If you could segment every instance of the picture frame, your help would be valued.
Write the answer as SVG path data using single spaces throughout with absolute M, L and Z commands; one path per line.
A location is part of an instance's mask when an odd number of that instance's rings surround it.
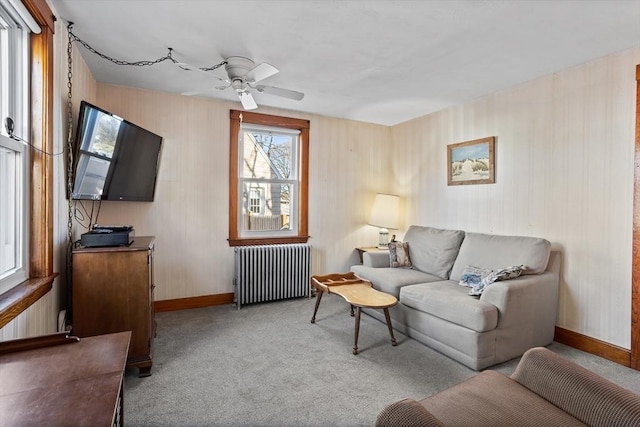
M 448 186 L 457 185 L 490 184 L 495 182 L 495 141 L 497 139 L 493 136 L 464 142 L 447 145 L 447 172 L 448 170 L 447 182 Z

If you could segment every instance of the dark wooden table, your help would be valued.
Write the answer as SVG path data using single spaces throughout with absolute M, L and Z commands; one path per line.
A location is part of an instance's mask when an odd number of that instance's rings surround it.
M 80 339 L 59 334 L 0 343 L 0 426 L 110 426 L 123 424 L 122 399 L 123 377 L 131 333 L 129 331 Z

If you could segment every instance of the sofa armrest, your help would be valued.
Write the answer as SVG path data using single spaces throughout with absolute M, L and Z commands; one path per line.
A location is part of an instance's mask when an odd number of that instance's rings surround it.
M 559 281 L 558 273 L 546 272 L 541 274 L 523 276 L 513 279 L 495 282 L 486 288 L 480 298 L 483 301 L 489 302 L 498 308 L 501 316 L 508 316 L 526 309 L 526 305 L 522 307 L 513 307 L 513 305 L 523 305 L 523 303 L 535 303 L 553 306 L 553 316 L 555 324 L 555 314 L 557 310 L 557 297 Z M 510 321 L 509 316 L 504 321 Z
M 390 258 L 388 252 L 363 252 L 363 265 L 368 267 L 381 268 L 390 267 Z
M 640 426 L 640 396 L 635 394 L 564 358 L 544 348 L 534 348 L 524 354 L 511 378 L 587 425 L 618 426 Z
M 546 272 L 541 274 L 521 276 L 515 279 L 495 282 L 484 291 L 479 299 L 497 306 L 498 314 L 496 358 L 503 361 L 519 356 L 532 347 L 549 345 L 553 340 L 557 315 L 559 279 L 559 275 L 554 272 Z
M 376 422 L 376 427 L 403 427 L 407 426 L 424 427 L 440 427 L 444 425 L 423 406 L 413 399 L 407 398 L 386 406 L 378 416 Z

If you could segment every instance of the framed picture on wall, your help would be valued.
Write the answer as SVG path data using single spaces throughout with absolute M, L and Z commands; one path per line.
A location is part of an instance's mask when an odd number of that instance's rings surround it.
M 448 185 L 457 185 L 486 184 L 495 183 L 495 137 L 488 137 L 454 144 L 447 145 L 447 166 L 448 174 L 447 181 Z

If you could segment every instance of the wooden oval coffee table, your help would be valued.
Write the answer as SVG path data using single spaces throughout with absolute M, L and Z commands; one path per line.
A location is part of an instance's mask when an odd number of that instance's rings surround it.
M 371 282 L 358 277 L 353 273 L 347 273 L 343 274 L 333 274 L 311 277 L 311 284 L 318 292 L 314 312 L 310 323 L 315 323 L 316 314 L 323 294 L 327 293 L 339 295 L 349 303 L 351 307 L 351 316 L 354 316 L 354 307 L 356 308 L 355 315 L 355 332 L 353 352 L 354 356 L 358 354 L 358 341 L 361 311 L 362 308 L 383 309 L 393 347 L 397 345 L 389 315 L 388 308 L 397 305 L 397 300 L 394 296 L 374 289 Z

